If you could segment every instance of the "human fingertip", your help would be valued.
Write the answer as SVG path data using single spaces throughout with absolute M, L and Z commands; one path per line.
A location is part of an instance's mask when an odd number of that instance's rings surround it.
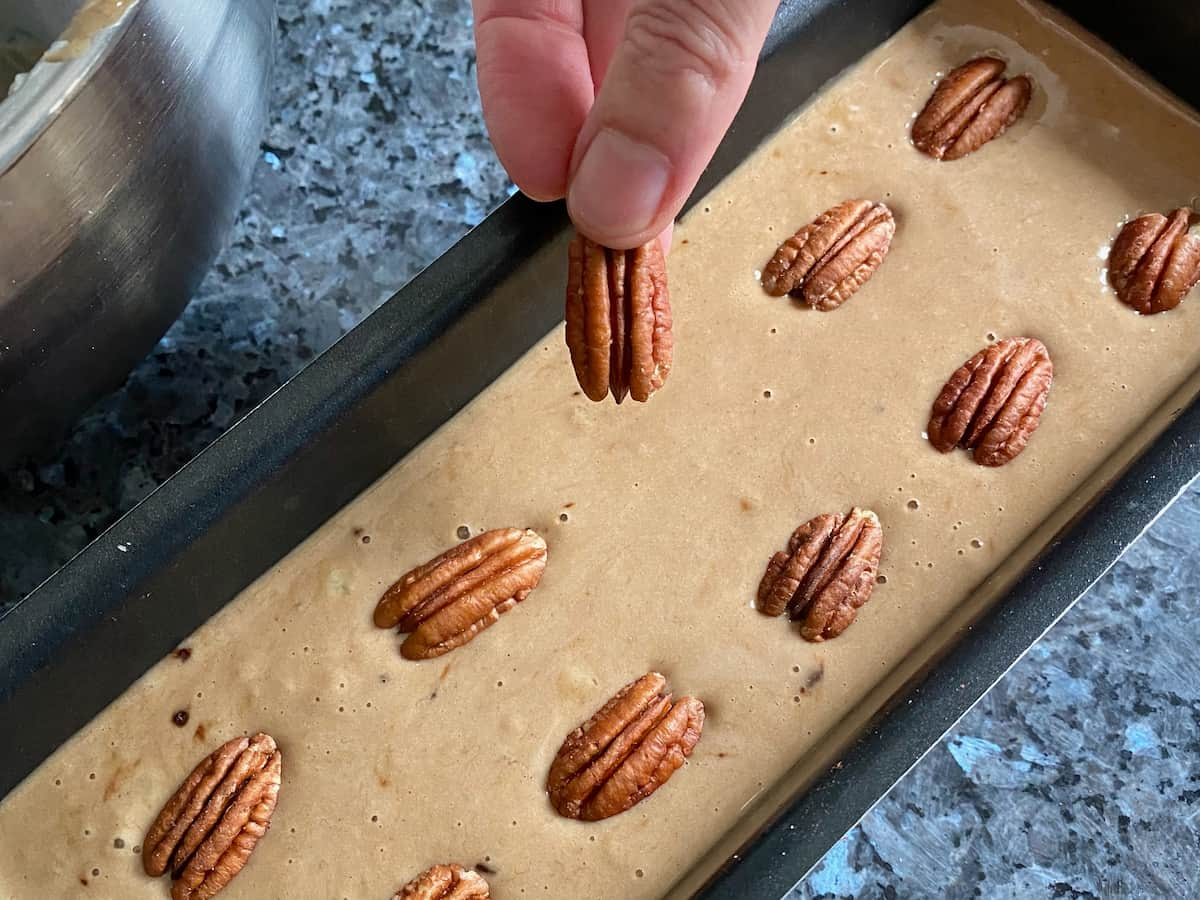
M 615 249 L 628 249 L 639 245 L 661 229 L 659 223 L 672 174 L 672 162 L 658 150 L 612 129 L 603 128 L 593 137 L 576 169 L 567 191 L 568 207 L 573 220 L 590 237 Z
M 541 203 L 547 203 L 556 201 L 562 199 L 564 195 L 562 191 L 539 189 L 535 187 L 524 187 L 517 185 L 519 191 L 525 196 L 531 200 Z

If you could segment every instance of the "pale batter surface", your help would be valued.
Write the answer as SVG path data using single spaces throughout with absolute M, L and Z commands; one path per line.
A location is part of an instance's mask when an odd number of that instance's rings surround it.
M 646 405 L 591 404 L 579 395 L 558 329 L 478 399 L 188 640 L 191 659 L 162 661 L 0 804 L 0 898 L 165 898 L 168 882 L 143 876 L 137 849 L 151 819 L 197 761 L 233 734 L 267 730 L 284 750 L 283 787 L 271 830 L 223 898 L 383 898 L 433 862 L 486 863 L 495 897 L 653 897 L 723 854 L 722 837 L 748 827 L 780 798 L 770 788 L 814 776 L 840 743 L 961 619 L 980 607 L 1087 496 L 1163 424 L 1200 368 L 1200 296 L 1165 315 L 1142 319 L 1117 302 L 1102 280 L 1103 251 L 1126 216 L 1188 204 L 1200 182 L 1200 122 L 1043 9 L 1010 0 L 944 0 L 843 77 L 724 183 L 678 227 L 669 266 L 676 318 L 677 364 L 665 388 Z M 563 737 L 625 683 L 652 668 L 707 705 L 707 726 L 690 764 L 647 801 L 611 820 L 589 825 L 556 817 L 543 794 L 546 771 Z M 397 576 L 452 545 L 459 527 L 534 526 L 551 547 L 544 582 L 526 601 L 466 647 L 427 663 L 402 660 L 397 637 L 370 624 L 375 600 Z M 787 621 L 762 617 L 750 604 L 766 561 L 801 520 L 855 504 L 876 510 L 886 531 L 880 586 L 847 633 L 828 644 L 806 644 Z M 941 456 L 921 437 L 932 401 L 951 372 L 995 336 L 1027 335 L 1044 340 L 1056 366 L 1047 412 L 1024 454 L 1000 470 L 977 467 L 964 452 Z M 782 239 L 835 203 L 856 195 L 887 202 L 899 224 L 889 257 L 866 287 L 835 313 L 816 313 L 764 295 L 754 277 Z M 998 52 L 1037 83 L 1030 111 L 1011 131 L 961 162 L 935 163 L 910 147 L 907 128 L 942 72 L 983 51 Z M 178 708 L 191 714 L 185 729 L 170 724 Z

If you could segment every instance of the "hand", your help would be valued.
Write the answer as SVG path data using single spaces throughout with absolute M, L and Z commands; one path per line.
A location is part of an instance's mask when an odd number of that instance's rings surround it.
M 519 189 L 537 200 L 567 199 L 570 216 L 583 234 L 616 250 L 635 247 L 667 231 L 706 166 L 744 98 L 778 0 L 474 0 L 479 81 L 485 118 L 498 156 Z

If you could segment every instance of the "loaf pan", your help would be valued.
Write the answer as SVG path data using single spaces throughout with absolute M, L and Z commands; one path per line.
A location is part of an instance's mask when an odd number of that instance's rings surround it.
M 514 196 L 414 280 L 0 619 L 0 797 L 4 796 L 61 744 L 188 635 L 464 406 L 561 319 L 561 240 L 568 223 L 562 207 L 541 205 Z M 1036 640 L 1200 472 L 1200 403 L 1173 410 L 1169 427 L 1054 539 L 1020 581 L 983 614 L 945 639 L 938 661 L 912 674 L 850 746 L 830 748 L 832 766 L 755 832 L 745 835 L 680 888 L 712 898 L 778 897 L 796 882 Z M 928 4 L 914 0 L 784 0 L 747 101 L 693 196 L 702 197 L 825 82 L 879 44 Z M 1193 105 L 1200 105 L 1200 81 L 1194 78 L 1195 49 L 1200 45 L 1200 7 L 1168 0 L 1144 0 L 1135 7 L 1065 0 L 1057 5 Z

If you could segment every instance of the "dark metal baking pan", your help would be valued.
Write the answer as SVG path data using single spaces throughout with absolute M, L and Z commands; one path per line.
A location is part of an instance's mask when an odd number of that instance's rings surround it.
M 465 405 L 561 319 L 561 243 L 567 223 L 561 206 L 540 206 L 515 196 L 378 310 L 0 619 L 0 796 L 4 795 L 147 669 Z M 707 897 L 780 897 L 956 721 L 1200 471 L 1200 405 L 1191 405 L 1073 524 L 990 612 L 963 632 L 939 664 L 914 677 L 830 770 L 733 855 L 703 890 Z M 921 0 L 784 0 L 747 103 L 694 195 L 703 196 L 825 82 L 877 45 L 927 4 Z M 1065 0 L 1057 5 L 1121 50 L 1186 100 L 1200 105 L 1200 83 L 1191 72 L 1200 38 L 1200 8 L 1167 0 L 1143 0 L 1136 9 Z

